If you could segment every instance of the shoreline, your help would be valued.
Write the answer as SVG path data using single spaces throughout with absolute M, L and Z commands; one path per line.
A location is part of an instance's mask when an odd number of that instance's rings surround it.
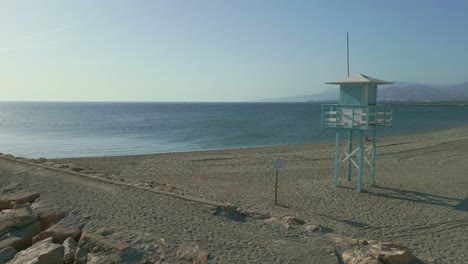
M 217 256 L 229 256 L 232 263 L 238 255 L 231 255 L 230 246 L 216 242 L 227 228 L 242 240 L 256 232 L 271 231 L 259 222 L 226 222 L 207 218 L 205 222 L 193 225 L 193 214 L 200 218 L 199 213 L 184 214 L 194 208 L 201 210 L 201 205 L 148 191 L 144 188 L 159 188 L 197 199 L 229 203 L 248 210 L 279 217 L 290 216 L 324 227 L 332 233 L 358 238 L 392 242 L 407 246 L 423 261 L 434 260 L 443 263 L 460 263 L 464 261 L 464 255 L 456 249 L 467 245 L 468 227 L 468 179 L 465 175 L 467 170 L 468 125 L 453 128 L 381 138 L 378 142 L 376 176 L 377 184 L 371 187 L 366 170 L 362 194 L 356 192 L 356 175 L 348 182 L 344 177 L 345 167 L 342 163 L 339 187 L 334 189 L 332 179 L 333 172 L 334 146 L 333 142 L 268 147 L 103 157 L 76 158 L 33 161 L 50 167 L 66 165 L 63 169 L 93 176 L 88 179 L 68 176 L 58 170 L 31 169 L 21 165 L 9 165 L 0 160 L 0 185 L 8 180 L 21 180 L 35 186 L 40 186 L 58 202 L 64 199 L 74 204 L 81 211 L 96 215 L 97 222 L 116 221 L 108 217 L 125 208 L 127 214 L 137 217 L 146 224 L 137 226 L 144 230 L 163 214 L 167 223 L 161 227 L 153 227 L 161 233 L 174 232 L 185 239 L 186 233 L 177 233 L 183 227 L 197 234 L 196 239 Z M 273 205 L 274 189 L 274 173 L 271 162 L 277 158 L 284 158 L 286 169 L 280 172 L 278 195 L 279 205 Z M 96 188 L 95 200 L 69 192 L 69 184 L 81 189 Z M 267 260 L 269 251 L 263 247 L 264 241 L 275 241 L 285 235 L 273 232 L 273 240 L 266 240 L 260 236 L 254 242 Z M 286 254 L 302 254 L 303 241 L 281 253 Z M 289 235 L 300 240 L 303 234 L 293 229 Z M 205 235 L 213 230 L 223 230 L 209 239 Z M 105 193 L 112 202 L 108 203 L 99 197 Z M 155 218 L 147 218 L 149 208 L 159 208 L 150 214 Z M 123 183 L 119 186 L 109 185 L 108 180 Z M 173 221 L 177 222 L 170 231 L 165 230 Z M 9 166 L 14 166 L 14 170 L 5 170 Z M 44 183 L 51 175 L 58 175 Z M 135 189 L 125 185 L 140 186 Z M 120 203 L 113 205 L 116 198 Z M 88 207 L 94 203 L 98 207 Z M 172 204 L 169 209 L 165 204 Z
M 464 237 L 468 237 L 468 193 L 464 187 L 468 185 L 465 173 L 468 169 L 466 149 L 468 145 L 468 125 L 454 128 L 381 138 L 377 143 L 376 187 L 369 184 L 368 170 L 364 171 L 363 193 L 356 193 L 356 175 L 349 183 L 345 178 L 345 166 L 341 163 L 339 188 L 333 188 L 333 176 L 334 144 L 330 142 L 270 147 L 236 149 L 94 158 L 61 159 L 60 161 L 109 173 L 118 178 L 145 183 L 154 182 L 169 184 L 191 196 L 235 204 L 241 207 L 274 215 L 289 215 L 302 219 L 311 220 L 347 236 L 380 240 L 389 240 L 408 246 L 424 259 L 439 258 L 442 263 L 452 262 L 446 252 L 451 252 L 450 248 L 466 244 Z M 283 158 L 286 170 L 280 172 L 278 196 L 280 206 L 273 205 L 274 189 L 274 173 L 271 162 L 277 158 Z M 439 241 L 449 241 L 444 245 L 439 245 Z M 434 240 L 433 233 L 437 233 L 438 239 Z
M 259 150 L 273 148 L 291 147 L 295 147 L 316 145 L 327 145 L 336 143 L 334 140 L 332 141 L 314 142 L 306 143 L 279 145 L 258 146 L 250 147 L 228 148 L 213 149 L 209 149 L 186 151 L 162 152 L 153 153 L 149 153 L 129 155 L 113 155 L 95 156 L 73 157 L 58 157 L 46 158 L 52 160 L 82 159 L 91 158 L 107 158 L 130 157 L 136 157 L 145 156 L 160 155 L 183 154 L 193 153 L 195 154 L 199 153 L 223 151 L 231 151 L 254 150 Z M 399 140 L 404 137 L 410 137 L 410 138 L 429 135 L 433 133 L 438 133 L 446 131 L 462 129 L 468 129 L 468 125 L 461 125 L 447 128 L 442 128 L 420 132 L 409 133 L 407 134 L 378 137 L 378 145 L 382 141 L 387 142 L 385 141 Z

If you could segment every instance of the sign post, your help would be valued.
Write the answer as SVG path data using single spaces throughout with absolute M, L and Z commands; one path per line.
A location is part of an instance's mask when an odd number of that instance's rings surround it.
M 273 204 L 277 205 L 277 198 L 278 182 L 278 178 L 279 170 L 282 170 L 284 166 L 284 161 L 281 159 L 277 159 L 273 161 L 273 167 L 275 171 L 275 203 Z

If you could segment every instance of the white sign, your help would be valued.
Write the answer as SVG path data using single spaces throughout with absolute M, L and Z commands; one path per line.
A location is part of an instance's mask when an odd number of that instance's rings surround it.
M 273 168 L 276 170 L 282 170 L 284 167 L 284 161 L 281 159 L 277 159 L 273 161 Z

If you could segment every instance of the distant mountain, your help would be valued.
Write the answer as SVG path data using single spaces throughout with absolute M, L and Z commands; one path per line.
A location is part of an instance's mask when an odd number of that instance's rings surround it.
M 386 100 L 409 101 L 421 101 L 425 100 L 432 101 L 468 100 L 468 82 L 455 85 L 438 85 L 416 84 L 412 84 L 405 86 L 397 86 L 391 85 L 382 87 L 382 89 L 379 89 L 378 96 L 378 100 Z
M 396 82 L 391 85 L 385 85 L 379 86 L 378 96 L 378 100 L 403 101 L 438 101 L 461 100 L 468 100 L 468 82 L 455 85 L 435 85 L 416 83 Z M 296 102 L 319 101 L 331 101 L 339 99 L 339 89 L 335 87 L 322 92 L 310 95 L 294 96 L 290 97 L 274 98 L 263 99 L 257 101 L 266 102 Z
M 258 100 L 256 101 L 259 102 L 298 102 L 319 101 L 338 100 L 339 96 L 339 89 L 335 88 L 332 88 L 320 93 L 309 95 L 303 95 L 287 97 L 269 98 Z

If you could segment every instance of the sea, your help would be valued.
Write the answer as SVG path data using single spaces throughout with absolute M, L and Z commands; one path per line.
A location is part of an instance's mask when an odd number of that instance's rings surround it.
M 334 141 L 334 129 L 321 128 L 321 103 L 177 103 L 133 102 L 0 102 L 0 152 L 28 158 L 56 158 L 130 155 L 224 149 L 231 149 Z M 458 106 L 397 106 L 393 107 L 393 127 L 378 129 L 378 136 L 394 136 L 459 126 L 468 124 L 468 107 Z

